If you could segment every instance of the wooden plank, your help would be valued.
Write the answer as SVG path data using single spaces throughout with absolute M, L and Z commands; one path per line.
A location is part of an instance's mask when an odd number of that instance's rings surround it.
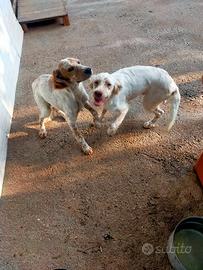
M 35 21 L 43 19 L 58 17 L 62 16 L 67 15 L 67 11 L 66 9 L 65 2 L 62 0 L 18 0 L 18 19 L 20 23 L 23 23 Z
M 64 15 L 66 16 L 63 16 L 63 22 L 64 26 L 69 26 L 70 24 L 69 18 L 68 15 Z

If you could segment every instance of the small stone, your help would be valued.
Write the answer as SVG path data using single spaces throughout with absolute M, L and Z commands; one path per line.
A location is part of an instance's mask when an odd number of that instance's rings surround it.
M 106 240 L 110 240 L 115 239 L 110 235 L 112 234 L 108 233 L 103 236 L 104 240 L 108 241 Z

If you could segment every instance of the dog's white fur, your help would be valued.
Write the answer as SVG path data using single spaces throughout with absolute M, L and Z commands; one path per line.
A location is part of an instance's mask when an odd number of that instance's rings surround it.
M 39 137 L 44 138 L 48 135 L 45 127 L 46 120 L 51 118 L 52 112 L 51 107 L 53 107 L 58 109 L 68 123 L 72 131 L 75 138 L 81 147 L 82 151 L 86 154 L 92 154 L 92 149 L 87 143 L 79 131 L 76 124 L 77 117 L 78 113 L 84 105 L 87 109 L 91 112 L 96 122 L 98 119 L 98 115 L 96 111 L 90 106 L 89 102 L 89 98 L 83 85 L 81 82 L 79 83 L 76 81 L 82 81 L 90 77 L 90 74 L 85 74 L 84 72 L 88 67 L 81 65 L 78 59 L 67 58 L 60 61 L 59 66 L 61 68 L 67 73 L 67 78 L 54 78 L 54 76 L 50 74 L 45 74 L 40 76 L 32 83 L 32 87 L 35 100 L 38 106 L 40 113 L 40 126 Z M 57 80 L 57 83 L 63 82 L 62 87 L 58 88 L 55 87 L 54 80 Z M 67 71 L 69 67 L 74 67 L 75 70 Z
M 115 119 L 111 124 L 107 131 L 109 135 L 115 134 L 125 117 L 129 109 L 129 101 L 138 96 L 143 94 L 143 105 L 146 110 L 154 113 L 155 115 L 153 119 L 144 123 L 144 128 L 151 128 L 155 126 L 155 122 L 160 118 L 164 111 L 160 109 L 159 105 L 167 99 L 171 104 L 168 128 L 169 131 L 174 123 L 176 118 L 180 102 L 180 95 L 178 87 L 170 75 L 163 69 L 150 66 L 134 66 L 121 69 L 111 74 L 107 73 L 100 73 L 91 77 L 90 88 L 91 102 L 97 106 L 103 106 L 103 111 L 101 117 L 102 121 L 106 111 L 119 112 Z

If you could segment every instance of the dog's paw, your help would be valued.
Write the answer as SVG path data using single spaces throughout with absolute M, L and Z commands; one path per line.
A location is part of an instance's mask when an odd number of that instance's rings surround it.
M 83 147 L 82 150 L 85 155 L 92 155 L 93 153 L 93 151 L 91 147 L 89 146 L 85 146 L 87 147 Z
M 47 131 L 45 130 L 40 130 L 39 132 L 39 136 L 41 139 L 45 139 L 47 136 Z
M 145 129 L 150 129 L 155 127 L 155 123 L 154 125 L 151 121 L 148 121 L 144 123 L 143 126 Z
M 116 128 L 111 125 L 107 130 L 107 134 L 110 136 L 116 135 L 115 134 L 117 130 Z

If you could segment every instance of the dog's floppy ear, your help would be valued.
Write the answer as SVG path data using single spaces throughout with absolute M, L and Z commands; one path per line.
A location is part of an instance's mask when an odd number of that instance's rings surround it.
M 92 89 L 93 89 L 93 81 L 91 80 L 89 84 L 89 88 Z
M 115 95 L 117 95 L 119 92 L 121 88 L 122 87 L 120 82 L 117 80 L 113 89 L 113 90 L 112 94 Z
M 91 89 L 92 91 L 93 87 L 95 76 L 94 75 L 90 77 L 92 78 L 89 79 L 89 85 L 88 83 L 89 89 Z
M 57 69 L 55 70 L 54 70 L 52 74 L 53 78 L 54 86 L 56 89 L 65 89 L 63 88 L 67 87 L 68 83 L 68 81 L 62 78 L 60 72 L 60 71 L 61 70 Z

